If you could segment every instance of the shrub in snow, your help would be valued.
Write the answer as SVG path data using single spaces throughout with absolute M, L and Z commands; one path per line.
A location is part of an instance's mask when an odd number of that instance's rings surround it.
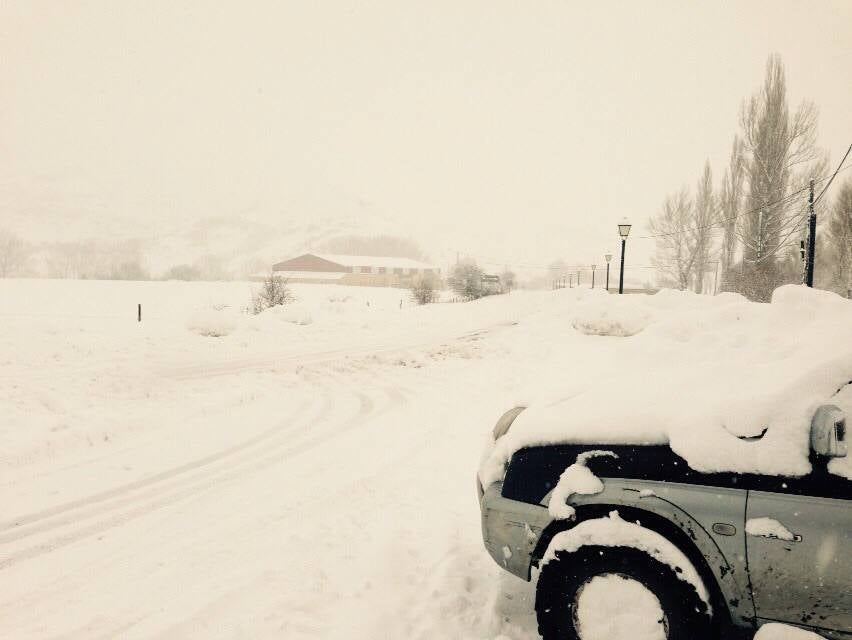
M 438 295 L 435 284 L 434 279 L 428 276 L 424 276 L 415 280 L 410 289 L 411 298 L 420 305 L 430 304 L 437 301 Z
M 468 301 L 477 299 L 485 295 L 482 283 L 483 271 L 473 260 L 465 260 L 455 265 L 448 279 L 448 283 L 451 289 L 459 296 Z
M 215 337 L 221 337 L 229 335 L 236 327 L 236 323 L 234 318 L 231 313 L 223 309 L 218 310 L 210 308 L 197 311 L 192 314 L 187 321 L 187 328 L 194 333 L 204 336 Z
M 293 301 L 294 297 L 288 286 L 286 278 L 271 273 L 264 281 L 260 290 L 253 293 L 250 311 L 256 315 L 267 309 L 287 304 Z

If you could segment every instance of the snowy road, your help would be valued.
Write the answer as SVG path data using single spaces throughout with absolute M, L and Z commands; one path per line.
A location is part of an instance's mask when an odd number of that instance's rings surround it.
M 488 338 L 488 330 L 463 332 L 446 341 L 367 345 L 280 357 L 241 358 L 208 367 L 185 366 L 162 378 L 184 390 L 194 407 L 173 424 L 157 424 L 153 436 L 135 432 L 121 439 L 119 446 L 98 446 L 92 453 L 9 470 L 1 482 L 4 507 L 0 530 L 0 636 L 20 638 L 176 637 L 405 638 L 433 636 L 441 627 L 448 637 L 489 637 L 495 589 L 505 580 L 480 548 L 474 477 L 478 451 L 496 411 L 494 403 L 504 376 L 467 349 Z M 266 390 L 248 403 L 240 390 L 248 386 Z M 224 390 L 220 397 L 205 394 L 211 383 Z M 410 366 L 412 352 L 432 360 Z M 506 330 L 512 325 L 496 322 L 494 331 Z M 199 387 L 207 399 L 198 402 Z

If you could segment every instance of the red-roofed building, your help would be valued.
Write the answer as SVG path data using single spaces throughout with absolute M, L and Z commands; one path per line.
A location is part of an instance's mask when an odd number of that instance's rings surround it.
M 273 271 L 294 283 L 327 283 L 364 286 L 384 286 L 409 287 L 417 277 L 431 277 L 439 282 L 441 275 L 440 269 L 433 265 L 408 258 L 394 257 L 360 256 L 308 253 L 273 265 Z

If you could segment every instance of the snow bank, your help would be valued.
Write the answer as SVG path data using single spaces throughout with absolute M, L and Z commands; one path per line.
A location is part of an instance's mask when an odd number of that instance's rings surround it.
M 634 335 L 646 328 L 656 317 L 656 306 L 646 303 L 647 297 L 643 296 L 610 296 L 601 290 L 602 296 L 591 296 L 578 305 L 573 314 L 572 325 L 576 330 L 587 335 L 614 336 L 625 337 Z
M 832 293 L 791 285 L 777 289 L 770 304 L 752 303 L 737 295 L 706 296 L 666 291 L 653 296 L 612 296 L 578 302 L 583 314 L 596 307 L 609 319 L 614 312 L 637 326 L 641 317 L 649 321 L 643 331 L 598 350 L 596 360 L 585 359 L 579 343 L 577 359 L 561 362 L 561 369 L 541 370 L 541 377 L 563 383 L 563 391 L 533 401 L 487 455 L 479 473 L 484 486 L 501 478 L 510 455 L 526 446 L 566 442 L 597 444 L 668 444 L 696 470 L 707 472 L 733 471 L 796 476 L 809 472 L 809 424 L 817 405 L 831 401 L 843 385 L 852 379 L 852 303 Z M 573 372 L 575 361 L 591 372 L 584 377 Z M 765 431 L 765 437 L 749 440 Z
M 676 546 L 661 535 L 651 530 L 621 519 L 616 510 L 612 511 L 607 518 L 600 518 L 583 521 L 571 529 L 557 534 L 552 540 L 542 561 L 542 566 L 555 559 L 557 551 L 573 552 L 585 546 L 593 545 L 611 547 L 623 546 L 641 550 L 675 570 L 680 579 L 694 586 L 701 599 L 709 605 L 709 595 L 697 571 L 687 558 Z

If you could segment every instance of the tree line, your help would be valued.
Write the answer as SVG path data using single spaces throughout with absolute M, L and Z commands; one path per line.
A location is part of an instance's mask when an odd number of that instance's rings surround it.
M 757 301 L 768 301 L 777 285 L 803 281 L 800 243 L 807 229 L 809 181 L 815 179 L 817 195 L 827 182 L 828 154 L 817 145 L 818 110 L 812 102 L 804 101 L 793 111 L 788 105 L 784 64 L 777 54 L 768 58 L 762 87 L 740 105 L 739 130 L 733 139 L 729 160 L 717 185 L 710 164 L 707 160 L 693 191 L 686 185 L 665 197 L 660 212 L 648 222 L 657 247 L 653 260 L 662 285 L 702 293 L 715 286 L 718 272 L 718 290 L 737 292 Z M 819 199 L 815 205 L 818 220 L 815 285 L 846 295 L 852 286 L 852 180 L 847 179 L 836 191 L 836 197 Z

